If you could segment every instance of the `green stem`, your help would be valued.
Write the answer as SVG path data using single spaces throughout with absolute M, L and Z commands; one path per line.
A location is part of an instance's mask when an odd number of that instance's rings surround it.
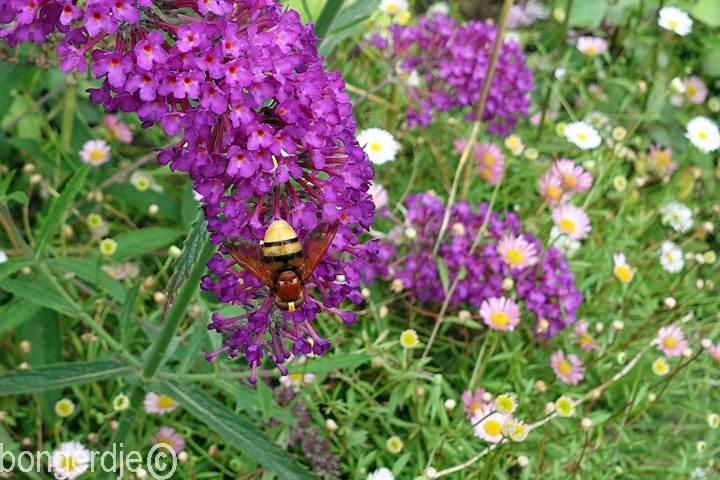
M 483 345 L 477 359 L 469 385 L 470 392 L 473 392 L 477 386 L 477 384 L 485 369 L 487 363 L 487 359 L 492 356 L 497 347 L 500 336 L 498 332 L 490 330 L 483 343 Z M 485 355 L 486 348 L 490 337 L 493 337 L 491 346 L 487 355 Z
M 73 122 L 76 105 L 77 94 L 76 96 L 77 88 L 77 84 L 73 82 L 67 85 L 65 92 L 65 102 L 62 120 L 60 144 L 64 151 L 69 151 L 72 136 Z
M 201 252 L 187 279 L 181 289 L 168 313 L 164 319 L 163 326 L 159 336 L 154 343 L 141 373 L 143 380 L 149 380 L 153 378 L 162 364 L 162 360 L 171 341 L 185 315 L 189 303 L 199 287 L 201 276 L 206 272 L 206 264 L 215 249 L 214 245 L 209 242 L 205 242 Z

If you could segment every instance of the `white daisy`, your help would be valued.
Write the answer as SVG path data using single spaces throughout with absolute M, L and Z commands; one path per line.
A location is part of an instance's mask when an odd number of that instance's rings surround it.
M 668 224 L 677 232 L 685 233 L 691 229 L 693 225 L 693 218 L 692 211 L 688 206 L 676 201 L 674 201 L 665 206 L 665 213 L 662 219 L 663 224 Z
M 597 148 L 601 142 L 601 138 L 597 130 L 590 125 L 584 122 L 572 122 L 565 127 L 564 134 L 567 140 L 584 150 Z
M 0 263 L 4 263 L 8 261 L 8 257 L 7 255 L 4 251 L 0 250 Z
M 79 442 L 73 441 L 71 442 L 65 442 L 60 445 L 59 449 L 55 450 L 52 455 L 50 468 L 55 474 L 56 478 L 72 480 L 83 474 L 88 469 L 90 458 L 90 451 Z
M 388 468 L 384 467 L 369 474 L 366 480 L 394 480 L 394 477 L 391 471 Z
M 473 417 L 472 422 L 474 426 L 475 436 L 480 438 L 490 443 L 499 443 L 503 438 L 503 426 L 510 420 L 511 416 L 507 414 L 503 414 L 493 410 L 490 406 L 486 406 Z
M 687 125 L 687 131 L 685 135 L 695 146 L 703 152 L 711 152 L 720 148 L 720 132 L 716 123 L 708 118 L 703 116 L 698 116 L 689 121 Z
M 402 12 L 407 11 L 409 6 L 407 0 L 382 0 L 380 6 L 380 10 L 390 15 L 395 15 Z
M 691 32 L 693 21 L 686 12 L 676 7 L 664 7 L 659 12 L 658 21 L 658 25 L 663 28 L 672 31 L 680 36 L 684 36 Z
M 377 164 L 381 164 L 394 160 L 399 149 L 399 144 L 391 133 L 379 128 L 372 128 L 361 131 L 357 136 L 358 142 L 365 152 L 372 163 Z
M 662 268 L 669 273 L 679 273 L 683 269 L 685 261 L 682 250 L 674 243 L 669 241 L 667 241 L 662 244 L 660 252 L 660 263 Z
M 448 4 L 445 2 L 439 1 L 441 2 L 436 2 L 429 6 L 426 12 L 427 16 L 431 16 L 435 14 L 440 13 L 448 16 L 450 10 Z
M 589 113 L 585 116 L 584 121 L 588 123 L 594 127 L 594 128 L 598 129 L 609 123 L 610 119 L 605 113 L 594 111 Z

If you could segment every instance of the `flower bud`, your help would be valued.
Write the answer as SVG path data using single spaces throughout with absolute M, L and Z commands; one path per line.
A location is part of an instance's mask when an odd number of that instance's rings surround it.
M 617 356 L 617 363 L 621 365 L 623 365 L 626 363 L 627 359 L 627 354 L 623 351 L 624 352 L 619 352 Z
M 185 451 L 181 451 L 178 455 L 178 460 L 180 464 L 185 464 L 187 463 L 189 458 L 187 452 Z
M 624 327 L 624 322 L 620 320 L 614 320 L 611 325 L 613 329 L 619 331 L 623 329 Z
M 534 148 L 529 148 L 524 151 L 524 155 L 526 159 L 531 160 L 535 160 L 538 158 L 539 154 L 538 150 Z
M 154 216 L 159 212 L 159 208 L 158 205 L 154 204 L 152 204 L 148 207 L 148 211 L 149 215 Z
M 22 351 L 26 354 L 30 352 L 31 348 L 31 344 L 29 341 L 25 340 L 24 340 L 20 342 L 20 347 Z
M 508 277 L 503 279 L 502 284 L 502 289 L 505 291 L 509 291 L 513 289 L 514 287 L 514 281 L 512 278 Z
M 696 442 L 696 449 L 698 452 L 699 453 L 704 453 L 707 449 L 707 444 L 706 442 L 701 440 L 701 441 Z
M 446 399 L 444 403 L 444 408 L 448 411 L 452 411 L 456 406 L 456 401 L 453 399 Z
M 472 317 L 471 313 L 467 310 L 462 310 L 458 312 L 458 320 L 464 323 L 471 320 L 473 318 Z
M 174 245 L 173 245 L 168 248 L 168 254 L 171 258 L 175 258 L 179 257 L 181 253 L 181 249 Z
M 400 279 L 394 279 L 392 282 L 391 287 L 392 291 L 396 293 L 400 293 L 403 291 L 404 287 L 403 281 Z
M 627 187 L 627 178 L 621 175 L 618 175 L 613 178 L 613 185 L 616 191 L 621 192 L 625 191 Z
M 30 176 L 29 181 L 30 184 L 35 185 L 41 183 L 43 178 L 41 174 L 34 174 Z
M 32 447 L 33 443 L 32 439 L 28 437 L 24 437 L 21 441 L 21 444 L 23 448 L 28 449 Z
M 627 129 L 621 126 L 618 126 L 613 129 L 611 134 L 612 138 L 616 141 L 621 141 L 626 138 L 627 133 Z
M 648 398 L 649 402 L 655 402 L 657 398 L 657 396 L 656 394 L 651 392 L 651 393 L 648 394 Z
M 119 425 L 119 422 L 116 420 L 111 420 L 109 423 L 109 427 L 111 431 L 116 431 Z
M 702 279 L 698 279 L 696 282 L 696 288 L 699 290 L 704 288 L 704 282 Z
M 687 359 L 691 357 L 693 353 L 692 349 L 689 347 L 685 347 L 681 352 L 682 357 L 686 358 Z
M 410 240 L 413 240 L 417 238 L 417 230 L 413 227 L 409 227 L 405 228 L 404 233 L 405 237 Z
M 339 427 L 338 426 L 336 422 L 332 419 L 328 418 L 325 422 L 325 426 L 328 431 L 333 432 L 337 431 Z
M 219 453 L 219 448 L 217 444 L 212 444 L 208 449 L 208 455 L 211 457 L 217 457 Z
M 452 229 L 453 233 L 458 236 L 462 236 L 465 235 L 466 231 L 465 226 L 458 222 L 453 224 Z
M 537 393 L 544 393 L 547 391 L 547 387 L 544 381 L 540 380 L 539 380 L 535 382 L 534 387 L 534 391 Z
M 664 300 L 664 305 L 669 309 L 673 309 L 675 308 L 677 304 L 676 300 L 672 297 L 666 297 Z
M 589 431 L 592 427 L 593 424 L 590 418 L 586 417 L 581 420 L 581 426 L 584 431 Z
M 589 396 L 590 398 L 595 400 L 599 399 L 602 393 L 602 390 L 599 388 L 595 388 L 589 392 Z
M 32 164 L 28 163 L 23 166 L 22 171 L 25 173 L 29 173 L 33 171 L 34 171 L 35 167 L 34 164 Z
M 712 341 L 708 338 L 704 338 L 701 340 L 701 344 L 702 348 L 707 350 L 708 349 L 712 347 Z
M 138 480 L 143 480 L 147 479 L 148 475 L 148 471 L 141 467 L 136 471 L 135 475 Z
M 522 455 L 517 458 L 517 463 L 519 467 L 524 468 L 528 466 L 529 464 L 529 460 L 527 456 L 523 455 Z
M 90 443 L 97 443 L 99 439 L 98 433 L 92 432 L 87 435 L 87 441 Z
M 378 314 L 380 318 L 385 318 L 389 314 L 389 310 L 387 306 L 383 305 L 381 306 L 380 306 L 378 310 Z
M 425 477 L 428 479 L 434 479 L 436 478 L 438 473 L 436 469 L 433 467 L 428 467 L 427 472 L 426 470 Z
M 597 333 L 601 333 L 604 329 L 604 324 L 601 322 L 597 322 L 595 325 L 595 330 Z
M 165 303 L 166 299 L 166 295 L 163 292 L 157 291 L 153 293 L 153 298 L 156 303 L 161 304 Z
M 416 397 L 420 398 L 424 398 L 425 394 L 425 389 L 422 387 L 418 387 L 415 392 Z
M 366 287 L 363 287 L 361 290 L 361 295 L 363 299 L 367 299 L 370 298 L 371 294 L 370 290 Z
M 681 94 L 685 93 L 685 87 L 682 81 L 679 77 L 675 77 L 671 80 L 670 84 L 670 88 L 671 92 Z
M 565 129 L 567 125 L 565 122 L 560 122 L 556 124 L 555 129 L 555 133 L 559 136 L 564 136 Z
M 403 441 L 397 436 L 392 436 L 387 440 L 386 445 L 387 450 L 391 453 L 396 454 L 401 452 L 404 446 Z
M 705 262 L 706 263 L 710 265 L 710 264 L 714 264 L 717 259 L 717 255 L 714 251 L 710 250 L 711 251 L 708 251 L 703 254 Z
M 29 364 L 26 362 L 22 362 L 18 365 L 18 369 L 20 370 L 24 370 L 29 369 Z
M 544 333 L 548 331 L 549 327 L 549 323 L 547 319 L 543 318 L 541 318 L 538 322 L 537 327 L 537 331 L 540 333 Z
M 551 402 L 547 402 L 549 403 L 546 403 L 544 410 L 545 415 L 549 415 L 554 412 L 555 408 L 555 403 Z
M 709 413 L 707 417 L 707 421 L 708 425 L 711 429 L 717 429 L 720 425 L 720 416 L 716 413 Z
M 720 112 L 720 98 L 716 97 L 712 97 L 708 100 L 707 105 L 709 110 L 714 113 Z

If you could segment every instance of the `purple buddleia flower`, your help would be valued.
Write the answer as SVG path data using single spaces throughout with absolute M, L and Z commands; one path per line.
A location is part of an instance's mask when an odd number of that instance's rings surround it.
M 90 56 L 92 73 L 103 82 L 99 88 L 90 90 L 91 101 L 103 104 L 107 110 L 136 111 L 144 129 L 158 122 L 169 136 L 182 136 L 172 148 L 160 150 L 157 161 L 175 171 L 187 172 L 201 198 L 213 244 L 220 245 L 224 240 L 238 237 L 257 242 L 274 220 L 285 219 L 295 230 L 302 241 L 320 220 L 339 225 L 327 254 L 304 285 L 305 305 L 291 313 L 278 310 L 267 287 L 229 258 L 223 246 L 208 264 L 214 276 L 202 278 L 202 288 L 213 291 L 222 301 L 242 306 L 247 313 L 228 318 L 215 314 L 209 327 L 223 335 L 224 347 L 208 355 L 208 360 L 222 353 L 234 358 L 244 353 L 252 367 L 252 382 L 263 360 L 269 358 L 284 372 L 283 362 L 292 354 L 320 354 L 330 349 L 330 342 L 320 336 L 312 321 L 323 309 L 349 325 L 356 316 L 339 308 L 342 301 L 360 302 L 359 286 L 366 259 L 377 254 L 377 243 L 359 244 L 359 237 L 373 223 L 374 203 L 367 192 L 374 172 L 364 152 L 355 139 L 355 123 L 341 74 L 324 71 L 311 25 L 303 25 L 298 14 L 273 0 L 209 0 L 161 2 L 146 0 L 94 0 L 85 4 L 61 0 L 47 0 L 32 7 L 30 0 L 13 0 L 1 13 L 0 37 L 12 45 L 20 41 L 43 42 L 54 30 L 63 34 L 57 49 L 63 71 L 84 70 Z
M 431 17 L 419 17 L 417 26 L 403 26 L 395 23 L 389 27 L 392 41 L 388 43 L 379 38 L 374 38 L 369 42 L 378 48 L 385 50 L 388 60 L 406 74 L 415 73 L 425 84 L 414 85 L 410 82 L 405 83 L 409 101 L 407 119 L 410 126 L 429 126 L 434 111 L 446 112 L 457 108 L 467 111 L 467 119 L 472 117 L 471 107 L 478 101 L 497 29 L 495 25 L 474 20 L 461 25 L 453 18 L 440 14 L 436 14 Z M 498 133 L 505 136 L 516 124 L 518 115 L 526 116 L 530 105 L 529 94 L 533 88 L 533 77 L 519 45 L 513 41 L 506 41 L 501 45 L 499 58 L 489 91 L 482 119 L 488 122 L 488 133 Z
M 539 239 L 528 233 L 522 233 L 519 218 L 513 213 L 506 213 L 504 220 L 496 212 L 489 212 L 486 235 L 475 251 L 470 251 L 473 243 L 488 214 L 488 204 L 472 205 L 466 202 L 459 202 L 451 208 L 449 228 L 439 249 L 438 256 L 447 267 L 451 284 L 458 275 L 463 275 L 449 303 L 454 307 L 479 309 L 484 301 L 493 297 L 514 297 L 515 301 L 534 317 L 536 330 L 540 337 L 553 336 L 565 326 L 575 322 L 577 310 L 584 297 L 574 283 L 574 276 L 561 252 L 554 247 L 544 249 Z M 371 283 L 377 275 L 400 283 L 418 302 L 439 304 L 445 300 L 445 292 L 432 253 L 443 219 L 445 207 L 439 198 L 426 193 L 409 196 L 406 202 L 407 210 L 402 229 L 412 229 L 412 235 L 390 236 L 381 243 L 378 257 L 364 269 L 364 280 Z M 500 240 L 507 235 L 522 238 L 529 251 L 535 251 L 539 259 L 522 268 L 511 268 L 499 253 Z

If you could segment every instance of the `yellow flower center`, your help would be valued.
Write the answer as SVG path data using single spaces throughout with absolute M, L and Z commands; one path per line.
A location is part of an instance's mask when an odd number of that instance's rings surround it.
M 62 470 L 67 471 L 65 472 L 71 473 L 75 471 L 78 466 L 78 462 L 74 455 L 69 455 L 63 457 L 60 464 Z
M 698 137 L 702 140 L 706 140 L 708 139 L 708 135 L 703 131 L 699 131 L 701 132 L 698 132 Z
M 160 395 L 157 401 L 157 406 L 164 409 L 169 408 L 175 405 L 175 401 L 171 397 L 164 395 Z
M 382 150 L 382 147 L 380 143 L 378 142 L 372 142 L 370 145 L 370 149 L 373 151 L 378 152 Z
M 492 177 L 492 172 L 488 169 L 482 169 L 480 173 L 481 178 L 482 178 L 487 181 L 489 181 Z
M 675 348 L 677 344 L 676 340 L 669 336 L 663 339 L 663 344 L 666 348 L 671 349 Z
M 578 133 L 577 135 L 578 139 L 582 141 L 586 141 L 588 138 L 586 134 L 582 133 Z
M 678 25 L 677 21 L 673 20 L 670 20 L 669 23 L 669 27 L 670 25 L 671 29 L 677 29 L 679 25 Z
M 656 152 L 655 159 L 660 166 L 665 167 L 669 166 L 670 160 L 670 156 L 665 153 L 664 151 L 661 151 L 657 153 Z
M 393 14 L 397 12 L 398 10 L 398 5 L 394 4 L 392 4 L 387 7 L 387 11 L 389 14 Z
M 697 93 L 697 89 L 693 86 L 691 85 L 686 88 L 686 91 L 689 96 L 693 96 Z
M 615 274 L 618 279 L 622 282 L 629 282 L 632 278 L 632 272 L 627 266 L 623 265 L 618 265 L 620 266 L 615 267 Z
M 482 157 L 482 162 L 489 167 L 491 167 L 495 164 L 495 160 L 493 156 L 488 153 L 484 153 Z
M 502 412 L 511 412 L 513 409 L 513 405 L 512 400 L 508 397 L 501 397 L 497 399 L 496 404 L 497 409 Z
M 500 435 L 502 427 L 501 423 L 499 421 L 492 419 L 494 420 L 488 420 L 484 425 L 484 429 L 487 434 L 491 436 L 496 436 Z
M 174 445 L 170 439 L 171 438 L 165 437 L 158 437 L 157 440 L 156 444 L 165 444 L 167 445 L 174 450 Z
M 671 253 L 667 253 L 665 256 L 668 261 L 669 262 L 673 262 L 674 258 L 672 254 Z
M 509 249 L 505 255 L 506 259 L 513 265 L 519 265 L 524 261 L 524 257 L 521 251 L 517 249 Z
M 584 334 L 579 337 L 579 343 L 583 346 L 588 346 L 592 345 L 592 336 L 591 338 L 589 334 Z
M 292 382 L 302 382 L 303 378 L 303 374 L 290 374 L 289 376 Z
M 546 189 L 546 194 L 549 198 L 553 200 L 557 200 L 560 198 L 561 194 L 561 190 L 558 188 L 554 186 L 548 186 Z
M 563 174 L 563 183 L 569 187 L 575 187 L 578 183 L 578 179 L 572 174 Z
M 571 220 L 566 218 L 562 218 L 564 219 L 561 219 L 559 227 L 565 233 L 571 234 L 575 232 L 576 228 L 576 227 L 575 223 Z
M 70 405 L 66 402 L 62 402 L 58 404 L 58 411 L 62 414 L 67 416 L 70 412 Z
M 410 348 L 414 346 L 415 346 L 417 340 L 413 332 L 407 331 L 406 331 L 402 333 L 401 338 L 401 344 L 406 348 Z
M 102 160 L 104 156 L 103 152 L 100 150 L 92 150 L 90 154 L 90 158 L 92 162 L 96 162 Z
M 509 316 L 504 312 L 499 311 L 491 314 L 491 318 L 490 319 L 493 324 L 499 327 L 503 327 L 509 324 Z
M 570 363 L 566 360 L 562 360 L 558 365 L 558 369 L 563 375 L 567 375 L 571 374 L 572 370 L 572 367 Z
M 588 46 L 590 47 L 586 47 L 585 52 L 588 55 L 592 56 L 597 55 L 598 52 L 596 48 L 592 46 Z
M 483 408 L 483 404 L 479 402 L 474 402 L 469 405 L 470 412 L 471 410 L 473 417 L 475 414 L 475 413 Z

